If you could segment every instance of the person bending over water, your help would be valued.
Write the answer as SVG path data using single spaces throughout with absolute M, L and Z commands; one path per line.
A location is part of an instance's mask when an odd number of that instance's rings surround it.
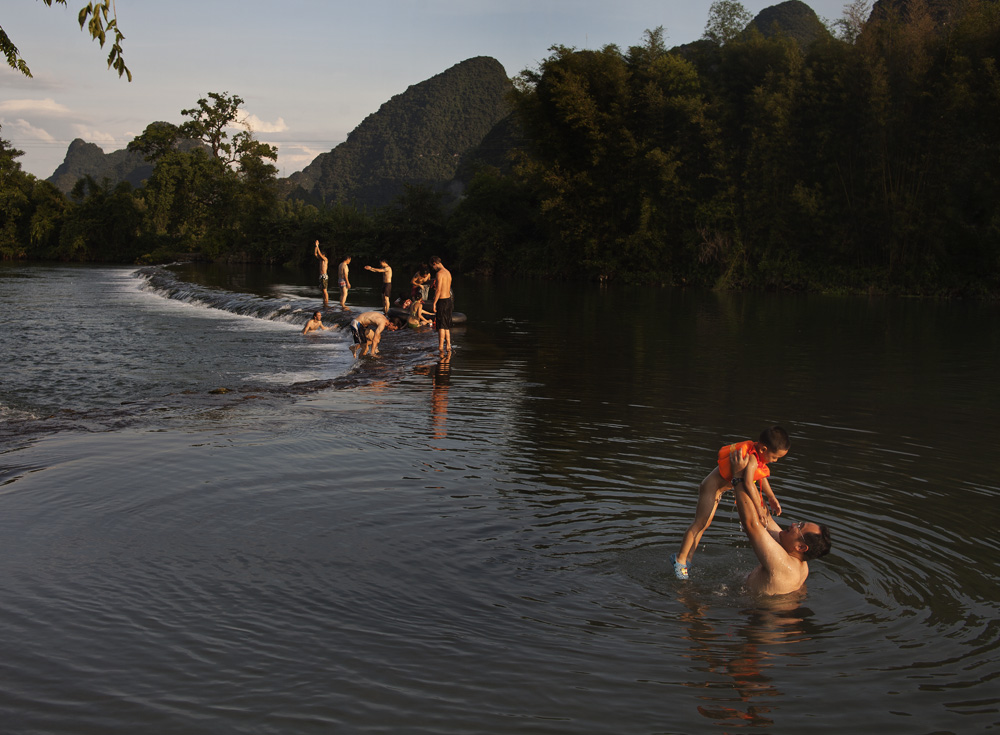
M 351 322 L 350 327 L 355 344 L 351 349 L 357 358 L 358 346 L 361 346 L 361 357 L 367 354 L 376 355 L 380 354 L 378 349 L 382 333 L 386 328 L 393 332 L 396 328 L 382 312 L 374 311 L 368 311 L 361 314 Z
M 825 525 L 809 522 L 794 523 L 782 531 L 770 518 L 770 523 L 762 522 L 758 509 L 761 499 L 752 478 L 757 467 L 757 458 L 743 447 L 738 447 L 729 458 L 739 517 L 752 547 L 760 563 L 747 577 L 746 583 L 750 593 L 766 595 L 784 595 L 800 589 L 805 583 L 809 573 L 808 561 L 824 556 L 831 550 L 830 532 Z M 772 530 L 768 525 L 774 525 L 777 530 Z

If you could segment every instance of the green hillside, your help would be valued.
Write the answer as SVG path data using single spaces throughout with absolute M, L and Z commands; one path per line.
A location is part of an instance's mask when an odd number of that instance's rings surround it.
M 63 163 L 59 166 L 48 180 L 65 194 L 69 193 L 80 178 L 88 176 L 99 182 L 106 178 L 115 184 L 125 180 L 137 187 L 152 173 L 153 167 L 145 161 L 142 154 L 121 150 L 106 154 L 99 146 L 76 138 L 70 145 Z
M 811 7 L 799 0 L 789 0 L 764 9 L 750 23 L 749 28 L 754 28 L 766 38 L 770 38 L 776 35 L 783 35 L 795 40 L 803 50 L 819 39 L 829 38 L 830 34 Z
M 287 179 L 290 196 L 318 202 L 380 206 L 388 204 L 403 191 L 405 183 L 442 187 L 454 178 L 462 157 L 480 144 L 495 125 L 510 112 L 506 97 L 511 85 L 502 64 L 489 57 L 478 57 L 464 61 L 392 98 L 360 124 L 345 141 L 330 152 L 319 156 L 302 171 Z

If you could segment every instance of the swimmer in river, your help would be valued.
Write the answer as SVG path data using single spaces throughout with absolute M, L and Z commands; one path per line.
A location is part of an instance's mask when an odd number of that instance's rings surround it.
M 808 561 L 826 555 L 832 547 L 829 532 L 825 525 L 809 522 L 794 523 L 785 530 L 772 530 L 767 523 L 762 523 L 758 509 L 761 499 L 753 480 L 757 458 L 744 447 L 739 447 L 728 456 L 739 516 L 751 545 L 760 563 L 747 577 L 746 584 L 751 593 L 766 595 L 784 595 L 799 590 L 805 583 L 809 573 Z
M 311 319 L 307 322 L 302 331 L 303 336 L 315 331 L 320 330 L 327 331 L 332 328 L 322 324 L 322 315 L 320 311 L 315 311 Z
M 382 273 L 383 290 L 382 295 L 384 307 L 384 311 L 387 315 L 390 307 L 392 272 L 392 270 L 384 258 L 380 260 L 380 267 L 365 266 L 366 270 L 374 272 Z
M 774 426 L 762 431 L 757 442 L 749 441 L 724 447 L 719 451 L 717 466 L 700 484 L 695 519 L 684 535 L 679 552 L 672 557 L 676 578 L 683 580 L 688 579 L 688 564 L 704 533 L 710 525 L 717 509 L 723 493 L 731 488 L 731 471 L 728 460 L 730 453 L 740 446 L 755 456 L 755 475 L 752 480 L 760 482 L 761 489 L 774 515 L 781 515 L 781 506 L 773 492 L 767 479 L 770 474 L 767 464 L 785 456 L 790 448 L 790 442 L 787 432 L 779 426 Z M 772 530 L 778 530 L 777 525 L 769 517 L 768 509 L 762 504 L 759 510 L 762 522 Z

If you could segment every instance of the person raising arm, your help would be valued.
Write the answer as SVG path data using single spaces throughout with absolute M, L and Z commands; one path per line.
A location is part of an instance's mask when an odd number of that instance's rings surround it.
M 811 522 L 794 523 L 784 530 L 779 527 L 768 529 L 769 523 L 762 520 L 758 511 L 761 501 L 759 492 L 753 480 L 757 458 L 741 448 L 729 455 L 732 474 L 732 484 L 741 523 L 760 564 L 749 574 L 746 581 L 748 589 L 753 593 L 765 595 L 782 595 L 796 591 L 804 585 L 809 573 L 809 561 L 827 554 L 832 546 L 827 526 Z

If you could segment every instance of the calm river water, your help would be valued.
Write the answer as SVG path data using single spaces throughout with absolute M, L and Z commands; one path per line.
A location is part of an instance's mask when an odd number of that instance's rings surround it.
M 524 282 L 456 281 L 456 308 L 469 316 L 449 361 L 434 356 L 435 335 L 410 331 L 386 335 L 381 358 L 353 360 L 342 330 L 304 337 L 298 331 L 316 302 L 315 273 L 257 269 L 64 267 L 0 265 L 0 720 L 4 733 L 573 733 L 972 733 L 1000 730 L 1000 467 L 998 306 L 884 299 L 746 295 Z M 684 584 L 674 579 L 669 561 L 694 513 L 696 489 L 722 444 L 749 438 L 773 422 L 790 430 L 793 450 L 771 470 L 786 521 L 816 520 L 832 527 L 834 552 L 813 564 L 807 590 L 790 598 L 754 599 L 740 585 L 755 561 L 726 498 Z M 377 277 L 358 269 L 349 305 L 377 305 Z

